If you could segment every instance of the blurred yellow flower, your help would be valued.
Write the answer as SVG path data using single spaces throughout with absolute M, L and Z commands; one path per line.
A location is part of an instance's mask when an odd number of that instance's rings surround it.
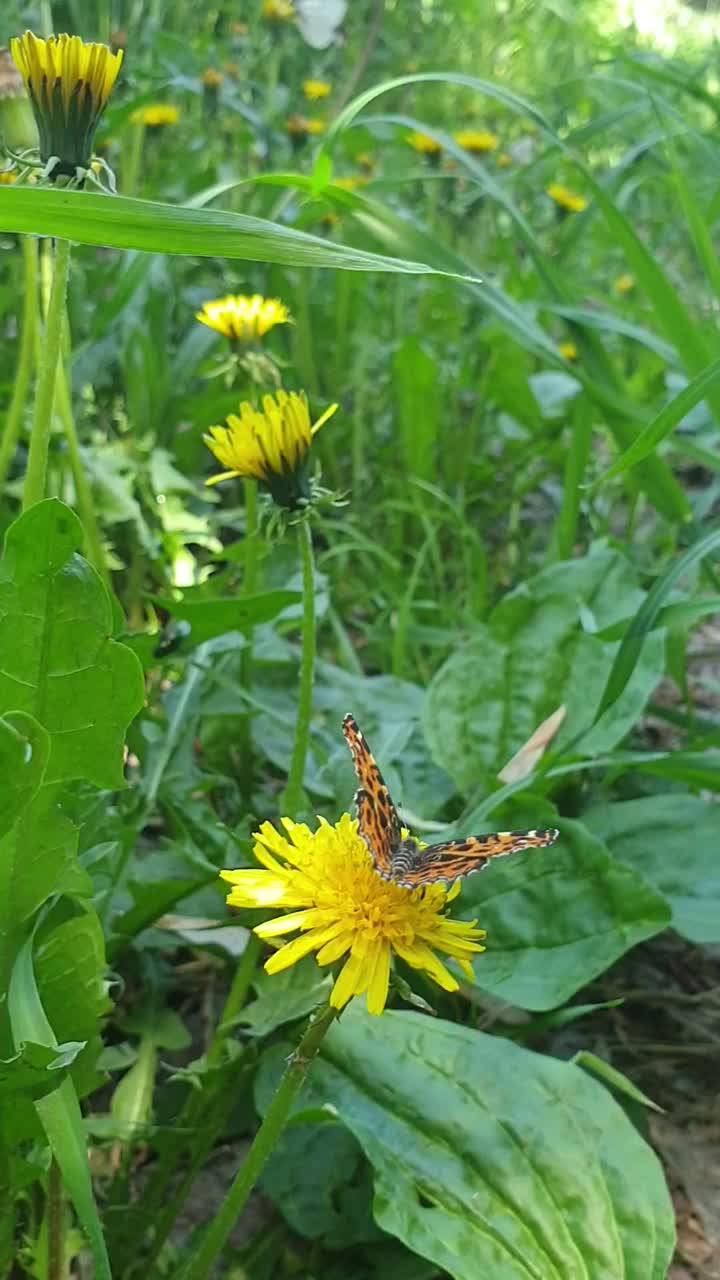
M 204 324 L 231 339 L 247 342 L 263 336 L 278 324 L 287 323 L 290 319 L 290 314 L 286 306 L 278 299 L 266 299 L 261 294 L 249 295 L 230 295 L 204 303 L 202 310 L 196 313 L 196 318 Z
M 560 353 L 566 360 L 571 361 L 575 360 L 577 357 L 577 347 L 573 342 L 569 341 L 560 343 L 558 349 Z
M 369 174 L 374 169 L 376 161 L 374 155 L 370 152 L 362 152 L 356 156 L 356 163 Z
M 546 189 L 546 194 L 561 208 L 569 212 L 581 212 L 586 209 L 588 201 L 585 198 L 560 184 L 556 183 L 552 183 Z
M 286 130 L 293 138 L 302 140 L 309 135 L 318 135 L 325 131 L 325 122 L 319 118 L 310 118 L 297 114 L 293 114 L 287 118 L 285 125 Z
M 130 114 L 130 121 L 134 124 L 143 124 L 148 127 L 156 127 L 176 124 L 180 115 L 180 109 L 174 105 L 157 103 L 139 107 Z
M 201 79 L 204 86 L 210 88 L 216 88 L 221 85 L 224 78 L 222 72 L 213 67 L 208 67 L 202 72 Z
M 634 276 L 628 272 L 619 276 L 614 283 L 614 289 L 618 294 L 622 295 L 628 292 L 634 288 L 636 282 Z
M 353 191 L 367 183 L 367 178 L 362 175 L 349 175 L 351 176 L 333 177 L 331 180 L 332 184 L 346 191 Z
M 497 150 L 500 141 L 496 135 L 488 131 L 470 129 L 456 132 L 453 135 L 454 140 L 464 149 L 472 153 L 480 153 Z
M 286 21 L 290 20 L 295 16 L 295 12 L 293 4 L 290 0 L 263 0 L 261 12 L 263 18 L 269 21 Z
M 305 98 L 309 100 L 318 100 L 327 97 L 331 92 L 332 86 L 329 82 L 322 80 L 309 78 L 302 81 L 302 88 Z
M 439 155 L 442 150 L 441 144 L 432 137 L 420 131 L 414 131 L 407 135 L 405 140 L 412 148 L 420 153 L 428 155 Z
M 7 185 L 14 183 L 17 178 L 17 171 L 13 168 L 0 171 L 0 184 Z
M 263 395 L 261 412 L 246 401 L 241 403 L 239 415 L 229 414 L 225 426 L 212 426 L 203 439 L 220 463 L 227 469 L 205 481 L 210 485 L 229 478 L 253 478 L 265 484 L 274 500 L 280 505 L 292 510 L 310 496 L 304 464 L 314 435 L 338 408 L 336 404 L 331 405 L 315 423 L 311 424 L 307 399 L 304 393 L 278 391 L 273 395 Z
M 512 156 L 507 152 L 500 152 L 497 156 L 497 163 L 499 167 L 506 168 L 512 166 Z
M 225 74 L 234 79 L 239 79 L 241 74 L 239 64 L 229 61 L 224 64 L 224 70 Z
M 93 139 L 97 125 L 122 64 L 122 50 L 114 53 L 104 44 L 86 43 L 77 36 L 63 34 L 43 39 L 26 30 L 24 36 L 10 39 L 10 51 L 27 89 L 38 129 L 40 157 L 44 164 L 52 164 L 51 176 L 61 174 L 76 178 L 79 170 L 88 170 L 91 161 Z
M 346 957 L 332 988 L 329 1004 L 341 1010 L 352 997 L 365 993 L 369 1013 L 382 1014 L 388 997 L 391 962 L 394 956 L 426 975 L 445 991 L 457 991 L 459 983 L 436 953 L 453 958 L 468 978 L 472 978 L 471 956 L 484 950 L 480 941 L 486 933 L 471 922 L 450 919 L 446 909 L 460 890 L 457 883 L 448 890 L 440 883 L 417 890 L 405 889 L 376 875 L 366 845 L 358 833 L 356 820 L 345 813 L 333 827 L 321 817 L 316 831 L 283 817 L 284 835 L 266 821 L 257 833 L 254 853 L 263 868 L 221 872 L 222 877 L 232 885 L 227 901 L 230 906 L 255 909 L 284 908 L 290 911 L 256 926 L 254 932 L 265 940 L 300 931 L 299 936 L 281 946 L 264 964 L 267 974 L 276 974 L 314 951 L 318 965 L 328 965 Z

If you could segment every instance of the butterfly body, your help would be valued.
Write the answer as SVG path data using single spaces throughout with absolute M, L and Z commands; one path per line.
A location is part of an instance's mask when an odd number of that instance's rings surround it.
M 365 738 L 351 714 L 343 719 L 343 732 L 351 752 L 360 785 L 355 797 L 359 833 L 367 845 L 375 869 L 381 877 L 409 889 L 435 883 L 451 884 L 458 878 L 484 869 L 492 857 L 505 855 L 524 848 L 549 846 L 558 836 L 557 829 L 534 829 L 523 831 L 490 833 L 421 847 L 415 839 L 403 835 L 400 819 L 384 780 Z

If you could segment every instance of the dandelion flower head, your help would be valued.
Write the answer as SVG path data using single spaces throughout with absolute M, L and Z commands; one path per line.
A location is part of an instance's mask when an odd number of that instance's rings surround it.
M 84 42 L 80 37 L 61 34 L 42 39 L 27 30 L 23 36 L 10 39 L 10 51 L 28 92 L 38 130 L 41 161 L 55 163 L 55 172 L 75 177 L 77 170 L 89 168 L 95 130 L 122 64 L 123 51 L 112 52 L 105 44 Z
M 231 339 L 246 342 L 262 337 L 277 325 L 290 322 L 290 314 L 287 307 L 278 298 L 267 299 L 257 293 L 253 295 L 230 295 L 204 303 L 202 310 L 196 313 L 196 318 L 204 324 Z
M 491 132 L 483 130 L 468 129 L 453 133 L 454 141 L 465 150 L 472 153 L 481 153 L 495 151 L 499 145 L 498 136 Z
M 180 109 L 175 104 L 152 103 L 135 109 L 129 117 L 132 124 L 142 124 L 148 127 L 157 127 L 176 124 L 180 115 Z
M 302 81 L 302 88 L 305 98 L 309 100 L 318 100 L 326 97 L 331 93 L 332 85 L 328 82 L 323 80 L 309 78 Z
M 439 884 L 412 891 L 378 877 L 355 820 L 345 813 L 334 826 L 321 818 L 317 830 L 283 817 L 281 833 L 268 821 L 258 830 L 254 852 L 262 868 L 222 872 L 221 876 L 232 884 L 227 903 L 240 908 L 281 908 L 287 912 L 255 927 L 255 934 L 267 940 L 293 933 L 298 935 L 272 954 L 264 966 L 269 974 L 278 973 L 313 952 L 321 967 L 345 959 L 333 985 L 330 1004 L 342 1009 L 353 996 L 365 993 L 369 1013 L 381 1014 L 386 1004 L 393 955 L 425 974 L 446 991 L 458 990 L 458 982 L 437 953 L 453 958 L 468 978 L 472 978 L 471 956 L 484 950 L 480 940 L 486 935 L 475 923 L 451 919 L 446 908 L 460 890 L 456 883 L 450 890 Z
M 224 426 L 211 426 L 203 440 L 226 470 L 205 482 L 211 484 L 230 478 L 253 478 L 264 484 L 277 504 L 292 510 L 310 496 L 304 464 L 315 434 L 337 409 L 337 404 L 332 404 L 313 425 L 305 393 L 278 391 L 273 395 L 267 394 L 262 397 L 262 410 L 257 409 L 247 401 L 241 402 L 239 414 L 229 415 Z
M 559 207 L 568 212 L 583 212 L 587 207 L 587 201 L 584 197 L 560 184 L 556 183 L 552 183 L 546 189 L 546 193 Z

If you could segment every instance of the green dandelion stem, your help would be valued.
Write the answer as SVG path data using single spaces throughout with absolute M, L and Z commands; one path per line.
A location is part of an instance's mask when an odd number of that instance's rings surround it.
M 207 1066 L 212 1067 L 218 1065 L 222 1056 L 223 1047 L 238 1015 L 244 1007 L 262 949 L 262 943 L 251 931 L 244 951 L 235 969 L 233 979 L 219 1020 L 206 1054 Z
M 110 589 L 110 581 L 99 527 L 94 507 L 91 489 L 83 464 L 72 407 L 67 375 L 62 357 L 58 365 L 56 391 L 56 404 L 63 427 L 76 496 L 77 507 L 84 530 L 88 558 L 108 589 Z
M 22 325 L 19 350 L 12 397 L 0 446 L 0 486 L 4 483 L 15 452 L 28 394 L 28 390 L 33 370 L 37 323 L 38 253 L 36 237 L 24 236 L 21 241 L 24 271 L 23 286 L 24 292 Z
M 283 799 L 283 808 L 290 813 L 297 812 L 304 807 L 303 781 L 309 740 L 316 646 L 315 625 L 315 592 L 312 538 L 309 520 L 304 518 L 297 524 L 299 548 L 302 566 L 302 586 L 303 604 L 302 627 L 302 646 L 297 716 L 294 741 L 286 786 Z
M 252 595 L 258 590 L 258 559 L 259 545 L 258 538 L 257 483 L 254 479 L 243 479 L 245 515 L 245 563 L 243 585 L 244 595 Z M 253 760 L 250 705 L 240 722 L 238 747 L 242 770 L 241 785 L 244 793 L 247 797 L 252 789 Z M 249 693 L 252 680 L 252 661 L 253 629 L 250 625 L 244 631 L 245 643 L 240 656 L 240 687 Z
M 320 1009 L 312 1016 L 302 1039 L 291 1057 L 259 1130 L 223 1202 L 208 1228 L 197 1250 L 181 1273 L 180 1280 L 205 1280 L 217 1259 L 253 1189 L 263 1168 L 276 1145 L 288 1121 L 293 1104 L 301 1089 L 310 1067 L 337 1012 L 329 1005 Z
M 46 318 L 44 338 L 40 355 L 31 432 L 30 447 L 23 494 L 23 511 L 45 498 L 49 445 L 55 389 L 64 319 L 70 256 L 70 243 L 59 238 L 55 245 L 53 278 Z

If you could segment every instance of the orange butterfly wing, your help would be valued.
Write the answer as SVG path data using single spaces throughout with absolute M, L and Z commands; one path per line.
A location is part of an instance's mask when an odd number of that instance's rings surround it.
M 527 848 L 548 846 L 554 842 L 558 834 L 556 829 L 535 830 L 491 833 L 427 846 L 413 853 L 410 867 L 399 869 L 394 879 L 403 887 L 414 888 L 427 884 L 442 882 L 449 885 L 459 877 L 483 870 L 491 858 L 505 855 Z
M 355 770 L 361 785 L 355 795 L 355 802 L 359 833 L 367 845 L 376 870 L 386 879 L 392 876 L 392 851 L 401 839 L 400 821 L 386 785 L 370 749 L 354 718 L 347 714 L 343 720 L 343 733 L 350 749 Z

